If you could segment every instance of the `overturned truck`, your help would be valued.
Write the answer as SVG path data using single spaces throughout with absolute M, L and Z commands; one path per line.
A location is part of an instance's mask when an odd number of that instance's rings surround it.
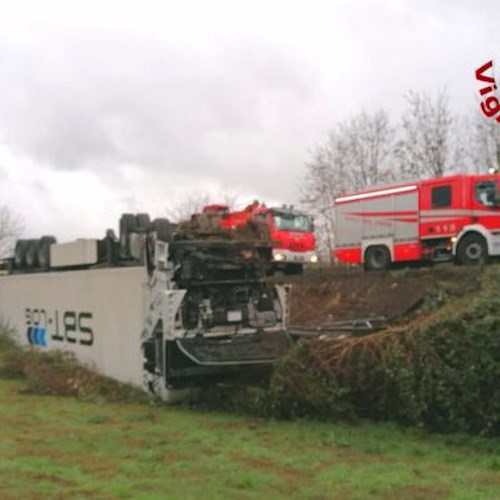
M 261 238 L 248 238 L 249 231 L 238 234 L 203 225 L 174 227 L 165 219 L 151 220 L 146 214 L 125 214 L 121 216 L 119 237 L 110 229 L 101 240 L 85 239 L 59 244 L 50 235 L 37 240 L 18 240 L 13 258 L 7 261 L 6 272 L 0 276 L 0 317 L 12 328 L 21 344 L 31 344 L 42 350 L 56 348 L 72 351 L 79 360 L 101 373 L 121 381 L 138 385 L 168 401 L 181 397 L 191 388 L 219 381 L 260 375 L 289 348 L 288 331 L 287 287 L 268 282 L 272 259 L 272 249 L 269 241 Z

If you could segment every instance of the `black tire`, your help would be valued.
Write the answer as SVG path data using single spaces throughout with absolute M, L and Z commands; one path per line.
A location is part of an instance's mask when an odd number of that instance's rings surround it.
M 121 215 L 120 222 L 120 256 L 125 259 L 130 257 L 129 233 L 137 232 L 138 226 L 136 217 L 132 214 L 127 213 Z
M 297 275 L 302 273 L 303 271 L 303 265 L 301 264 L 294 263 L 290 264 L 285 264 L 284 269 L 284 274 L 287 275 Z
M 53 236 L 44 236 L 38 241 L 37 254 L 38 264 L 41 269 L 47 271 L 50 267 L 50 245 L 56 243 L 56 238 Z
M 381 271 L 386 270 L 390 267 L 391 263 L 391 258 L 389 250 L 386 246 L 382 245 L 377 245 L 367 248 L 365 252 L 364 266 L 367 271 Z
M 151 222 L 149 214 L 145 213 L 140 213 L 136 215 L 137 229 L 140 232 L 145 232 L 150 229 L 151 225 Z
M 15 269 L 22 269 L 26 267 L 26 252 L 28 244 L 28 240 L 18 240 L 15 245 L 14 258 L 14 265 Z
M 158 218 L 153 221 L 152 225 L 152 229 L 156 234 L 156 240 L 165 242 L 169 243 L 173 241 L 173 231 L 172 226 L 169 220 L 165 218 Z
M 25 256 L 26 267 L 32 269 L 38 268 L 38 252 L 39 240 L 33 239 L 28 241 Z
M 153 232 L 148 232 L 145 242 L 145 251 L 146 265 L 148 273 L 151 276 L 155 268 L 155 247 L 156 239 Z
M 475 233 L 471 233 L 464 236 L 459 243 L 457 251 L 457 261 L 459 265 L 482 265 L 486 263 L 488 259 L 488 252 L 485 238 L 479 234 Z

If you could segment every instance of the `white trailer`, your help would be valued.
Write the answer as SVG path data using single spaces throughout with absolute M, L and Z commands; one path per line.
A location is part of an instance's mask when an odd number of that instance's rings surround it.
M 18 243 L 9 274 L 0 275 L 0 319 L 14 330 L 18 342 L 40 350 L 61 349 L 73 352 L 78 360 L 98 372 L 120 381 L 142 387 L 168 401 L 193 387 L 266 368 L 288 349 L 287 323 L 288 317 L 286 287 L 270 285 L 264 277 L 272 250 L 254 242 L 184 239 L 174 241 L 164 222 L 150 224 L 142 214 L 135 216 L 136 227 L 128 214 L 122 217 L 120 240 L 110 234 L 103 240 L 79 240 L 71 244 L 58 245 L 50 237 Z
M 45 273 L 15 274 L 0 276 L 0 309 L 2 320 L 14 329 L 19 344 L 26 346 L 32 344 L 42 350 L 54 348 L 73 352 L 79 360 L 101 373 L 121 381 L 138 385 L 142 385 L 141 332 L 143 325 L 143 289 L 147 274 L 142 266 L 100 269 L 65 271 Z

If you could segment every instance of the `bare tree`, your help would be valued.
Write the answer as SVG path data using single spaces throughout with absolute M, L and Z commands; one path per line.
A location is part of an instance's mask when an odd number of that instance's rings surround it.
M 475 124 L 469 115 L 458 115 L 454 117 L 450 132 L 450 143 L 449 143 L 451 170 L 456 173 L 464 173 L 477 172 L 479 167 L 476 158 L 476 138 L 474 132 Z
M 497 170 L 500 169 L 500 125 L 495 120 L 487 119 L 477 111 L 473 118 L 470 129 L 471 131 L 472 143 L 470 147 L 470 158 L 476 172 L 486 172 L 489 168 Z
M 343 169 L 341 163 L 337 169 L 332 168 L 332 152 L 328 146 L 317 148 L 313 154 L 313 158 L 310 162 L 306 163 L 307 174 L 305 180 L 301 188 L 301 205 L 315 218 L 315 229 L 317 245 L 318 250 L 327 260 L 331 259 L 331 251 L 333 247 L 333 217 L 332 210 L 335 197 L 342 189 L 340 186 L 343 181 L 341 173 Z M 331 135 L 329 141 L 332 141 Z
M 12 253 L 15 244 L 15 240 L 19 237 L 23 230 L 24 226 L 20 218 L 12 213 L 7 206 L 0 206 L 0 258 L 4 258 L 8 256 Z
M 335 196 L 345 192 L 365 188 L 390 179 L 392 175 L 390 168 L 390 162 L 392 150 L 392 131 L 388 115 L 383 111 L 378 111 L 372 114 L 362 112 L 350 119 L 340 123 L 329 134 L 325 145 L 318 147 L 312 154 L 312 159 L 305 164 L 306 168 L 305 181 L 301 188 L 301 204 L 315 216 L 318 249 L 322 254 L 330 256 L 333 245 L 333 224 L 332 209 Z
M 398 142 L 395 151 L 395 155 L 398 160 L 400 173 L 402 178 L 420 178 L 424 176 L 442 176 L 449 165 L 450 153 L 449 149 L 452 119 L 448 102 L 448 96 L 446 90 L 441 90 L 433 101 L 431 96 L 424 92 L 417 92 L 410 90 L 406 97 L 408 106 L 402 117 L 401 124 L 401 137 Z
M 391 179 L 390 165 L 392 149 L 392 129 L 388 116 L 385 111 L 380 110 L 370 115 L 365 112 L 361 112 L 346 123 L 341 123 L 339 127 L 341 134 L 341 139 L 344 143 L 342 150 L 348 169 L 350 184 L 348 189 L 363 189 Z

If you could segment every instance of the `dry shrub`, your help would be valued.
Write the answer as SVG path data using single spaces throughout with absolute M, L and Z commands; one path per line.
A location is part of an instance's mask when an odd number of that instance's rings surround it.
M 19 378 L 24 376 L 22 362 L 23 352 L 14 341 L 10 331 L 6 326 L 0 326 L 0 376 L 6 378 Z
M 500 298 L 500 270 L 492 266 L 490 272 L 483 277 L 482 291 L 473 298 L 455 298 L 425 321 L 403 329 L 381 332 L 358 338 L 320 338 L 301 342 L 276 369 L 267 392 L 269 399 L 261 398 L 268 414 L 280 417 L 309 415 L 318 418 L 358 417 L 399 421 L 441 431 L 461 431 L 490 434 L 500 434 Z
M 103 399 L 109 401 L 150 401 L 148 395 L 139 389 L 128 384 L 120 383 L 110 378 L 100 375 L 84 366 L 79 365 L 73 353 L 55 350 L 46 352 L 30 350 L 24 353 L 23 362 L 23 368 L 27 382 L 27 391 L 38 394 L 69 395 L 75 395 L 83 399 Z
M 27 391 L 39 394 L 74 395 L 78 394 L 78 389 L 82 370 L 78 366 L 73 355 L 68 352 L 57 351 L 41 352 L 33 350 L 25 351 L 22 362 L 27 381 Z
M 79 365 L 73 353 L 58 350 L 42 351 L 32 348 L 20 348 L 5 331 L 0 336 L 0 376 L 7 378 L 23 378 L 26 383 L 25 392 L 37 394 L 47 394 L 67 396 L 73 395 L 83 399 L 100 399 L 114 401 L 152 401 L 147 394 L 134 386 L 120 383 L 110 378 L 100 375 L 86 367 Z

